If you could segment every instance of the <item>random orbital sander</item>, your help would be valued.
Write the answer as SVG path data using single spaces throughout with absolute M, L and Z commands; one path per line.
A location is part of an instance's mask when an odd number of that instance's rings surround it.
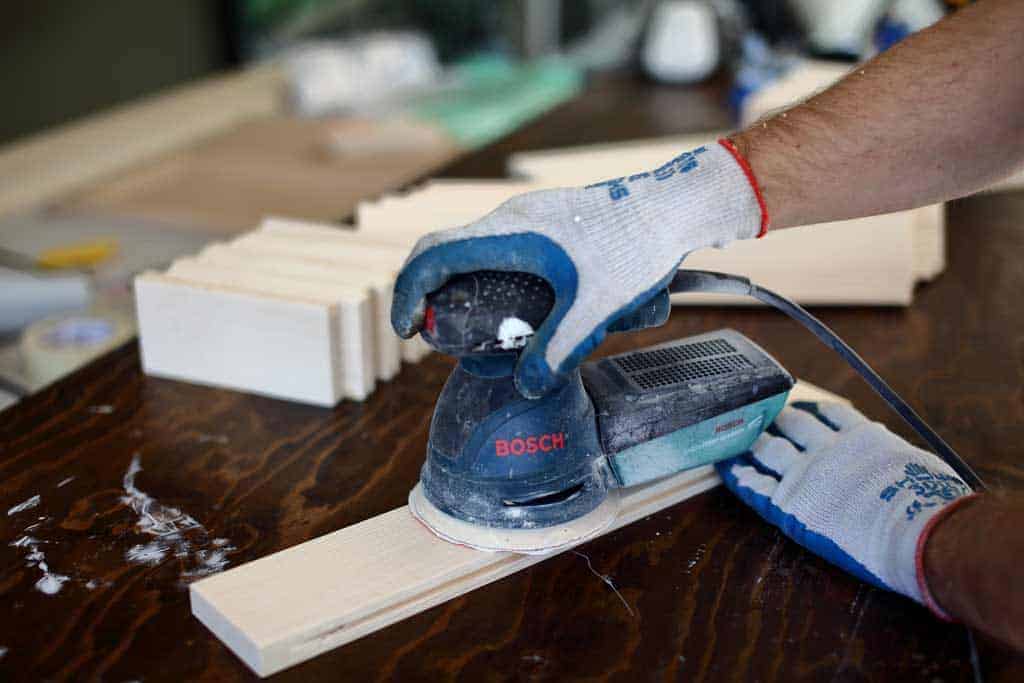
M 422 337 L 434 349 L 460 359 L 436 402 L 421 479 L 408 498 L 412 514 L 444 540 L 483 550 L 546 554 L 575 545 L 608 529 L 618 513 L 619 490 L 741 454 L 748 449 L 782 409 L 795 380 L 762 348 L 736 331 L 723 329 L 585 363 L 554 390 L 539 399 L 525 399 L 514 386 L 513 373 L 519 352 L 552 309 L 555 295 L 544 279 L 522 272 L 482 271 L 456 276 L 427 297 Z M 969 485 L 979 489 L 981 481 L 944 441 L 843 341 L 801 307 L 736 275 L 680 269 L 669 286 L 670 293 L 698 291 L 750 295 L 789 314 L 847 360 Z M 666 297 L 643 308 L 617 328 L 636 329 L 662 324 L 669 314 Z

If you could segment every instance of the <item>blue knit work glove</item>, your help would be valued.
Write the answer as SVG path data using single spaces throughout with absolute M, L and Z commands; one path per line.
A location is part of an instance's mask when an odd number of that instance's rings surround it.
M 761 436 L 749 453 L 716 464 L 726 486 L 791 539 L 863 580 L 923 602 L 939 615 L 944 616 L 929 594 L 920 563 L 926 537 L 940 517 L 972 493 L 969 487 L 940 458 L 908 443 L 879 423 L 869 421 L 853 408 L 835 403 L 798 403 L 782 411 L 769 431 Z
M 515 197 L 478 221 L 464 227 L 430 234 L 419 241 L 396 281 L 391 320 L 400 337 L 412 337 L 423 324 L 424 297 L 454 275 L 481 270 L 522 271 L 545 278 L 555 291 L 555 305 L 545 322 L 536 330 L 517 363 L 516 384 L 523 395 L 536 398 L 551 390 L 593 350 L 609 330 L 629 327 L 621 322 L 636 314 L 637 309 L 658 300 L 667 312 L 667 286 L 684 256 L 692 250 L 759 235 L 767 225 L 752 173 L 727 141 L 685 152 L 657 169 L 584 187 L 537 191 Z

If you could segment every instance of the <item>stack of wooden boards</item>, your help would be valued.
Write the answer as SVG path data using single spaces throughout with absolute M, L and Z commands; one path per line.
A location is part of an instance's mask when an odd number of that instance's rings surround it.
M 372 241 L 337 228 L 269 218 L 258 229 L 226 243 L 211 244 L 194 257 L 177 259 L 165 273 L 147 272 L 135 278 L 136 298 L 143 366 L 145 373 L 331 407 L 344 398 L 363 400 L 374 390 L 376 382 L 390 380 L 398 371 L 402 360 L 417 362 L 428 349 L 419 339 L 401 341 L 390 328 L 390 306 L 393 281 L 407 254 L 407 248 Z

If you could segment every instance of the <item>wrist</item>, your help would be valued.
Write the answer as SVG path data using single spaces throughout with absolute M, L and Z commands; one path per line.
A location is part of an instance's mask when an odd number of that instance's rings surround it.
M 745 141 L 741 142 L 742 148 L 735 140 L 728 138 L 721 138 L 718 143 L 729 152 L 742 171 L 756 199 L 761 215 L 759 231 L 756 237 L 761 238 L 766 234 L 770 228 L 769 213 L 762 189 L 754 171 L 748 160 Z
M 949 582 L 935 571 L 935 567 L 943 564 L 942 557 L 948 554 L 957 552 L 956 543 L 959 528 L 966 517 L 964 513 L 980 498 L 981 493 L 973 493 L 956 500 L 947 505 L 930 519 L 918 538 L 915 556 L 915 567 L 918 586 L 923 604 L 936 616 L 945 621 L 954 621 L 954 617 L 948 611 L 949 602 L 946 597 L 950 589 Z
M 802 188 L 806 184 L 794 170 L 792 147 L 799 149 L 800 143 L 791 138 L 785 119 L 776 119 L 766 126 L 760 124 L 732 135 L 728 139 L 754 172 L 771 221 L 768 230 L 775 230 L 819 222 L 807 219 L 806 208 L 814 205 L 815 198 L 806 194 Z

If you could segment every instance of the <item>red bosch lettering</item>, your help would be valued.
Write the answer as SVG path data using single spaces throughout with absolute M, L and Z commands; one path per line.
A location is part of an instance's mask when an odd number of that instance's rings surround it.
M 496 457 L 519 456 L 526 454 L 535 454 L 539 451 L 545 453 L 565 448 L 566 437 L 564 433 L 559 432 L 539 435 L 532 435 L 510 439 L 495 439 L 495 453 Z

